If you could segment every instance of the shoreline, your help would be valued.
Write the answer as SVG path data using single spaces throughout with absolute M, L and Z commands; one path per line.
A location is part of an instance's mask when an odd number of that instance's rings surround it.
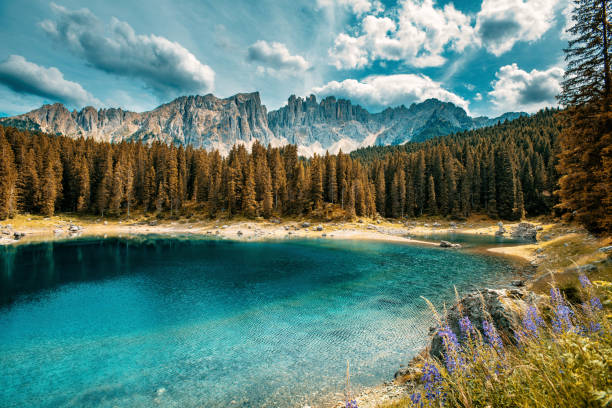
M 97 220 L 60 215 L 51 218 L 29 217 L 22 216 L 13 223 L 9 219 L 0 224 L 0 245 L 22 244 L 32 242 L 41 242 L 80 237 L 101 237 L 127 235 L 172 235 L 179 234 L 228 239 L 239 241 L 261 241 L 300 238 L 316 238 L 379 241 L 439 247 L 440 239 L 428 239 L 429 235 L 446 234 L 455 234 L 494 237 L 497 226 L 483 226 L 477 227 L 464 225 L 454 227 L 452 223 L 443 226 L 437 223 L 432 226 L 426 222 L 405 223 L 389 221 L 360 220 L 353 222 L 322 222 L 302 220 L 216 220 L 207 221 L 195 220 L 166 221 L 146 220 L 121 221 L 117 220 Z M 527 252 L 516 248 L 529 247 L 531 244 L 509 243 L 509 246 L 489 248 L 485 245 L 478 245 L 491 254 L 505 256 L 519 256 L 527 261 L 529 257 Z M 13 239 L 14 233 L 24 234 L 23 238 Z

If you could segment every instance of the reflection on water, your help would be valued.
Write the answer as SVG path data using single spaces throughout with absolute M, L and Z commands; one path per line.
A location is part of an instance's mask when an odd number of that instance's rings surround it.
M 509 279 L 514 268 L 502 259 L 457 251 L 375 242 L 304 240 L 253 243 L 180 238 L 153 237 L 136 238 L 84 239 L 0 247 L 0 389 L 0 407 L 161 407 L 296 406 L 311 405 L 343 391 L 343 371 L 348 357 L 351 364 L 355 389 L 384 382 L 424 344 L 431 319 L 421 295 L 439 305 L 453 298 L 453 284 L 460 292 Z

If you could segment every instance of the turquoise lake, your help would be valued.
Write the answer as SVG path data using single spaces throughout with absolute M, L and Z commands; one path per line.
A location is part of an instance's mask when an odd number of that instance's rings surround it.
M 503 285 L 516 274 L 515 266 L 504 259 L 466 251 L 367 241 L 319 240 L 290 240 L 274 242 L 241 242 L 187 238 L 142 237 L 138 238 L 90 238 L 0 247 L 0 407 L 293 407 L 318 404 L 344 392 L 346 361 L 350 360 L 353 391 L 391 379 L 395 371 L 425 345 L 432 318 L 422 295 L 439 307 L 454 299 L 453 284 L 460 293 L 487 285 Z

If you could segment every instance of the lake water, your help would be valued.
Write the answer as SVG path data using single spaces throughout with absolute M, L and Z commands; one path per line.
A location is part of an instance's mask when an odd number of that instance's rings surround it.
M 461 293 L 485 285 L 496 285 L 511 278 L 514 267 L 504 259 L 462 251 L 378 242 L 329 240 L 290 240 L 279 242 L 240 242 L 186 238 L 131 238 L 89 239 L 0 247 L 0 407 L 292 407 L 329 401 L 330 395 L 343 393 L 347 358 L 351 364 L 351 380 L 354 391 L 391 379 L 397 369 L 425 345 L 432 318 L 421 295 L 438 305 L 453 299 L 453 284 Z

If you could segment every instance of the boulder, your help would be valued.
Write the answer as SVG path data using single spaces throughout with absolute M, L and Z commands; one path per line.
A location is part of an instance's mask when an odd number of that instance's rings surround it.
M 529 223 L 519 223 L 517 227 L 512 231 L 512 237 L 532 240 L 536 241 L 537 232 L 535 226 Z
M 25 237 L 26 234 L 23 232 L 14 232 L 13 237 L 15 240 L 19 240 L 24 237 Z
M 612 253 L 612 245 L 610 246 L 602 247 L 598 249 L 599 252 L 606 253 Z
M 523 287 L 525 284 L 526 283 L 522 280 L 513 280 L 512 282 L 511 280 L 511 285 L 517 287 Z
M 441 226 L 442 225 L 437 222 L 435 222 L 431 225 L 434 227 L 436 227 L 436 228 Z
M 81 230 L 81 227 L 80 227 L 76 225 L 71 225 L 68 230 L 71 232 L 77 232 Z
M 439 245 L 440 247 L 445 248 L 461 248 L 461 245 L 456 243 L 451 243 L 447 241 L 441 241 Z
M 302 228 L 306 228 L 310 227 L 310 223 L 308 222 L 303 222 L 302 224 Z
M 316 230 L 319 231 L 323 231 L 323 227 L 320 225 L 316 227 Z
M 458 321 L 464 316 L 468 316 L 475 329 L 483 333 L 482 323 L 486 319 L 492 322 L 505 344 L 514 339 L 514 332 L 522 326 L 522 316 L 529 306 L 539 304 L 542 298 L 532 292 L 515 289 L 485 289 L 480 292 L 473 292 L 463 297 L 460 301 L 447 311 L 445 318 L 446 323 L 460 340 L 462 336 Z M 433 334 L 429 352 L 432 357 L 442 359 L 444 350 L 443 339 L 438 333 L 438 328 L 431 328 L 429 333 Z

